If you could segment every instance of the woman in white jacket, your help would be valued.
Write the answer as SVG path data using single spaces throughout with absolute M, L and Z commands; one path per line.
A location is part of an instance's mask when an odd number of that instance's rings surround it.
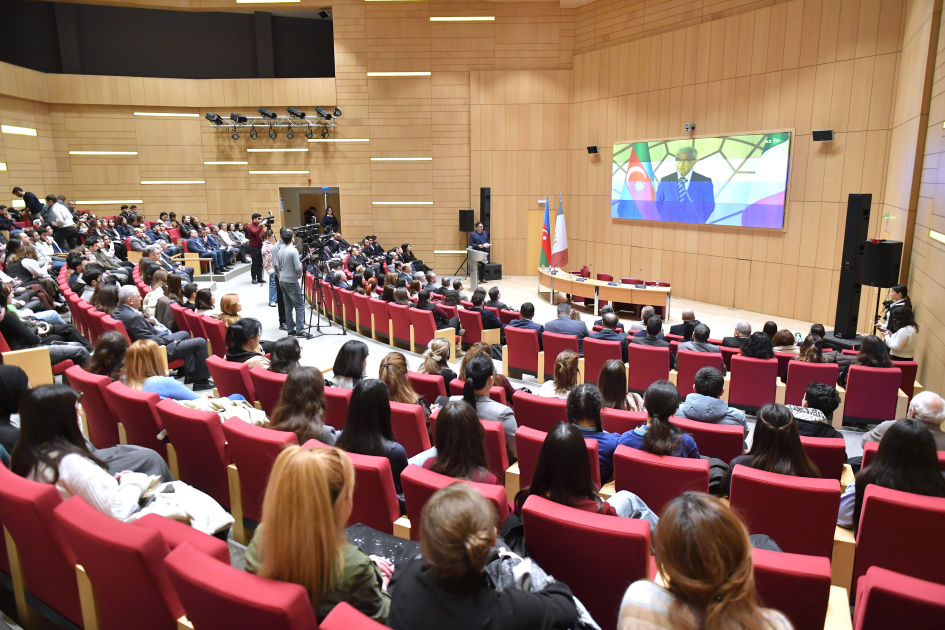
M 884 340 L 893 361 L 911 361 L 914 355 L 917 339 L 918 326 L 912 309 L 906 306 L 900 306 L 891 312 L 889 328 L 883 331 Z

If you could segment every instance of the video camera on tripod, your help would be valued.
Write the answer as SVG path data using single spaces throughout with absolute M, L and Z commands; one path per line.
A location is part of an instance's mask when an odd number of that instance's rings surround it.
M 261 219 L 261 225 L 265 225 L 266 227 L 270 229 L 275 221 L 275 218 L 272 211 L 269 211 L 268 217 Z
M 325 260 L 324 249 L 329 242 L 334 239 L 332 235 L 328 235 L 318 234 L 318 224 L 310 224 L 291 228 L 295 236 L 297 246 L 303 261 L 310 260 L 316 265 Z

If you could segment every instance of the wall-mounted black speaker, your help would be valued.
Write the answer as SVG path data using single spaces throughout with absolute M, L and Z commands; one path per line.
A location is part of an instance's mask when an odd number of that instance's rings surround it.
M 474 210 L 470 209 L 463 210 L 459 210 L 459 229 L 463 232 L 470 232 L 474 231 Z
M 849 194 L 840 275 L 834 335 L 839 338 L 850 339 L 855 338 L 862 285 L 863 255 L 867 238 L 871 201 L 871 194 Z
M 491 188 L 485 187 L 480 189 L 480 211 L 479 220 L 483 223 L 485 231 L 489 230 L 491 219 Z
M 863 265 L 861 283 L 873 287 L 888 288 L 899 284 L 899 277 L 903 245 L 902 241 L 883 240 L 876 243 L 868 241 L 864 244 Z
M 597 154 L 598 152 L 598 147 L 595 145 L 591 146 L 588 146 L 587 149 L 588 154 Z
M 829 141 L 833 141 L 833 132 L 832 128 L 827 130 L 812 130 L 812 139 L 816 142 Z

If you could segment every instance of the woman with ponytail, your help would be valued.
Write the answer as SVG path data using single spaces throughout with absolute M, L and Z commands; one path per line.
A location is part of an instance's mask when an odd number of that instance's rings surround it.
M 445 391 L 449 392 L 449 383 L 457 378 L 456 374 L 449 366 L 449 360 L 451 357 L 451 348 L 452 344 L 448 340 L 441 338 L 433 338 L 423 354 L 423 362 L 418 371 L 423 374 L 432 375 L 440 375 L 444 381 Z
M 493 361 L 489 355 L 481 353 L 473 357 L 466 362 L 464 370 L 465 381 L 463 395 L 450 397 L 451 401 L 464 401 L 476 409 L 479 419 L 502 422 L 506 438 L 506 444 L 509 451 L 514 457 L 516 453 L 514 437 L 518 427 L 514 414 L 511 408 L 491 399 L 489 395 L 494 382 L 495 371 Z
M 690 435 L 683 433 L 670 422 L 670 418 L 675 414 L 679 404 L 679 395 L 675 386 L 668 381 L 656 381 L 647 388 L 644 395 L 644 403 L 647 413 L 647 421 L 645 425 L 624 433 L 619 440 L 620 444 L 655 454 L 698 459 L 699 453 L 695 442 Z
M 617 628 L 623 630 L 643 627 L 655 630 L 718 630 L 738 628 L 752 630 L 789 630 L 793 627 L 781 612 L 761 607 L 755 589 L 751 546 L 746 529 L 736 514 L 726 505 L 705 493 L 688 492 L 670 502 L 664 509 L 654 539 L 655 556 L 658 568 L 666 587 L 647 580 L 636 581 L 627 589 L 620 607 Z
M 436 492 L 425 504 L 421 513 L 420 531 L 421 557 L 399 568 L 391 586 L 392 601 L 387 625 L 396 630 L 481 630 L 548 630 L 572 627 L 577 619 L 577 611 L 571 591 L 563 582 L 555 581 L 535 593 L 514 587 L 498 591 L 484 569 L 496 540 L 497 517 L 493 505 L 469 485 L 458 482 Z
M 355 476 L 352 462 L 341 450 L 334 448 L 304 449 L 298 446 L 287 446 L 276 459 L 267 486 L 263 507 L 263 519 L 245 553 L 246 570 L 265 578 L 298 584 L 306 589 L 319 623 L 339 602 L 347 602 L 364 614 L 382 623 L 388 616 L 391 601 L 386 589 L 394 567 L 386 559 L 369 556 L 346 540 L 344 530 L 352 509 Z

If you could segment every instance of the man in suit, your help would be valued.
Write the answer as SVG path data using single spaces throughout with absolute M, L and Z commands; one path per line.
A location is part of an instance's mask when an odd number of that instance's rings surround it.
M 151 239 L 153 243 L 158 243 L 158 241 L 163 241 L 166 245 L 166 250 L 170 256 L 178 255 L 181 251 L 181 248 L 174 245 L 171 236 L 167 233 L 166 228 L 164 223 L 157 222 L 153 224 L 151 229 L 144 233 Z
M 157 246 L 150 246 L 146 251 L 139 264 L 141 278 L 144 283 L 150 286 L 154 272 L 163 267 L 160 260 L 160 248 Z
M 649 346 L 658 347 L 670 347 L 670 343 L 664 339 L 661 339 L 662 319 L 658 316 L 654 314 L 647 322 L 647 328 L 645 336 L 640 337 L 634 336 L 632 343 Z
M 660 220 L 665 221 L 705 224 L 715 209 L 714 188 L 711 179 L 692 170 L 699 156 L 694 147 L 683 147 L 676 152 L 675 157 L 676 172 L 665 177 L 659 182 L 656 197 L 657 208 L 660 214 Z
M 159 268 L 163 269 L 169 273 L 175 273 L 184 275 L 183 282 L 192 282 L 195 270 L 190 267 L 185 267 L 182 263 L 172 260 L 167 254 L 163 244 L 160 242 L 150 248 L 145 253 L 146 259 L 142 259 L 142 265 L 145 265 L 145 260 L 156 263 L 160 266 L 152 268 L 151 273 L 153 275 L 153 270 Z M 144 273 L 142 273 L 142 279 L 147 283 L 151 282 L 144 279 Z
M 483 327 L 484 330 L 500 329 L 500 343 L 505 345 L 505 335 L 504 330 L 506 325 L 501 323 L 498 317 L 491 311 L 483 307 L 485 293 L 477 291 L 472 297 L 473 308 L 467 310 L 474 312 L 478 312 L 480 314 Z
M 437 275 L 431 271 L 426 273 L 425 278 L 426 282 L 422 284 L 422 289 L 433 293 L 439 292 L 437 290 Z
M 692 340 L 683 342 L 679 346 L 679 350 L 683 350 L 696 352 L 721 353 L 721 349 L 717 346 L 708 342 L 710 331 L 709 327 L 699 322 L 694 328 L 692 335 Z
M 199 228 L 195 234 L 187 241 L 189 252 L 198 253 L 200 258 L 208 258 L 212 260 L 213 271 L 222 272 L 227 272 L 231 270 L 227 265 L 226 252 L 218 248 L 209 246 L 206 228 Z
M 133 286 L 124 286 L 119 291 L 119 305 L 112 316 L 123 323 L 132 342 L 142 339 L 149 339 L 167 348 L 167 357 L 170 362 L 181 357 L 185 362 L 185 384 L 192 384 L 194 391 L 206 390 L 214 387 L 206 361 L 208 357 L 207 343 L 205 339 L 198 337 L 191 339 L 188 332 L 182 331 L 168 335 L 158 333 L 153 323 L 147 320 L 140 311 L 141 305 L 141 298 L 137 288 Z
M 589 336 L 590 338 L 608 341 L 616 341 L 620 342 L 621 348 L 622 360 L 626 363 L 628 360 L 628 339 L 626 334 L 616 332 L 615 329 L 618 323 L 618 319 L 615 313 L 609 312 L 602 316 L 602 330 L 597 332 L 591 332 Z
M 640 331 L 646 331 L 646 322 L 649 317 L 655 314 L 655 308 L 650 305 L 645 305 L 641 310 L 641 317 L 640 321 L 631 323 L 630 328 L 631 330 Z
M 510 327 L 524 329 L 537 330 L 539 347 L 539 350 L 542 350 L 542 335 L 545 330 L 543 326 L 533 321 L 535 310 L 534 305 L 529 302 L 521 304 L 520 318 L 512 320 L 508 325 Z
M 450 279 L 444 276 L 441 280 L 441 286 L 433 290 L 434 293 L 445 296 L 450 290 Z
M 461 292 L 464 288 L 462 279 L 458 278 L 455 278 L 452 283 L 452 287 L 459 295 L 460 300 L 468 302 L 469 298 Z
M 734 337 L 723 337 L 722 344 L 723 347 L 738 348 L 742 348 L 748 340 L 752 332 L 750 324 L 744 320 L 736 324 Z
M 571 335 L 576 335 L 578 340 L 579 354 L 583 357 L 583 339 L 589 335 L 587 327 L 583 321 L 570 319 L 571 308 L 570 304 L 563 302 L 557 305 L 557 318 L 548 322 L 544 325 L 545 331 L 558 334 Z
M 693 309 L 689 308 L 685 308 L 682 312 L 682 324 L 671 326 L 670 330 L 670 334 L 684 336 L 684 341 L 688 342 L 692 340 L 693 331 L 700 322 L 695 319 L 695 315 Z
M 609 304 L 604 306 L 600 308 L 601 319 L 595 321 L 593 325 L 596 326 L 603 326 L 603 316 L 609 313 L 615 313 L 614 307 Z M 617 325 L 615 329 L 618 332 L 624 332 L 623 325 L 619 320 L 619 315 Z
M 224 251 L 227 257 L 227 266 L 233 261 L 244 263 L 249 262 L 241 253 L 241 248 L 237 246 L 229 244 L 224 238 L 224 234 L 220 230 L 219 226 L 211 224 L 209 227 L 210 233 L 207 238 L 210 248 L 217 249 Z
M 133 232 L 133 236 L 128 240 L 132 251 L 141 252 L 154 243 L 145 234 L 143 228 L 134 228 Z
M 499 288 L 494 286 L 489 290 L 488 294 L 490 299 L 484 303 L 487 307 L 499 309 L 500 310 L 513 311 L 515 310 L 500 301 L 501 295 Z
M 350 289 L 350 284 L 345 281 L 345 274 L 341 271 L 336 271 L 332 276 L 330 284 L 335 287 L 343 289 Z
M 470 233 L 468 246 L 486 254 L 486 261 L 478 262 L 478 275 L 481 283 L 483 282 L 485 265 L 489 260 L 491 244 L 489 241 L 488 233 L 484 231 L 484 226 L 481 221 L 476 223 L 474 232 Z

